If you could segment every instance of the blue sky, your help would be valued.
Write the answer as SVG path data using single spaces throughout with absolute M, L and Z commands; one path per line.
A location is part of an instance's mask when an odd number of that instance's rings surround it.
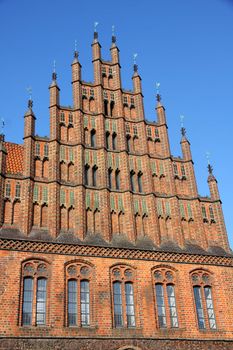
M 166 110 L 172 154 L 180 156 L 180 113 L 185 116 L 184 122 L 191 145 L 199 191 L 202 196 L 209 194 L 207 183 L 207 164 L 205 156 L 206 151 L 210 152 L 215 175 L 218 181 L 228 233 L 233 247 L 233 229 L 232 208 L 233 186 L 232 178 L 233 170 L 232 162 L 233 140 L 233 49 L 232 45 L 233 29 L 233 0 L 146 0 L 142 1 L 120 0 L 113 2 L 105 0 L 94 1 L 60 0 L 0 0 L 0 117 L 4 118 L 6 125 L 4 131 L 8 141 L 21 143 L 23 135 L 23 116 L 28 98 L 26 88 L 31 85 L 33 91 L 34 109 L 37 119 L 37 133 L 42 136 L 48 135 L 49 130 L 48 91 L 54 59 L 56 60 L 59 85 L 61 89 L 61 105 L 71 105 L 71 73 L 70 64 L 72 60 L 75 39 L 77 42 L 83 79 L 92 82 L 93 76 L 91 57 L 91 44 L 93 36 L 93 22 L 99 21 L 98 31 L 104 60 L 110 58 L 111 25 L 115 25 L 122 68 L 122 81 L 125 88 L 132 88 L 132 78 L 133 53 L 138 53 L 137 61 L 142 79 L 146 118 L 155 121 L 155 81 L 161 82 L 161 93 Z

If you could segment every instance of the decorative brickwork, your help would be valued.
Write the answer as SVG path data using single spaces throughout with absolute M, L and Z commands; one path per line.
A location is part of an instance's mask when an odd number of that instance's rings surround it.
M 94 75 L 93 84 L 82 81 L 81 68 L 76 50 L 72 64 L 73 107 L 60 105 L 60 92 L 55 71 L 50 86 L 50 135 L 46 137 L 35 136 L 35 117 L 30 99 L 24 119 L 24 131 L 23 146 L 4 141 L 4 135 L 0 138 L 0 349 L 30 350 L 28 349 L 136 350 L 169 349 L 226 350 L 233 349 L 233 312 L 232 308 L 233 258 L 228 242 L 217 183 L 210 165 L 208 181 L 210 197 L 201 197 L 198 193 L 190 145 L 183 127 L 181 140 L 182 158 L 171 156 L 164 105 L 157 93 L 157 122 L 150 122 L 145 119 L 141 81 L 136 63 L 133 74 L 133 91 L 124 90 L 121 85 L 119 54 L 114 35 L 112 41 L 110 61 L 103 61 L 97 31 L 92 44 Z

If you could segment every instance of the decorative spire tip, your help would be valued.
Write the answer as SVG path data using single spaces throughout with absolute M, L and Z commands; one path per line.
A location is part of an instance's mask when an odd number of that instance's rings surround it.
M 53 67 L 52 80 L 55 81 L 56 81 L 57 77 L 56 70 L 56 62 L 54 59 L 53 63 Z
M 213 165 L 212 167 L 209 163 L 207 167 L 208 169 L 208 171 L 210 175 L 213 175 Z
M 98 27 L 99 22 L 94 22 L 94 40 L 97 40 L 98 38 L 97 25 Z
M 74 54 L 74 58 L 78 58 L 77 44 L 77 40 L 75 40 Z
M 116 43 L 116 38 L 115 31 L 115 27 L 116 26 L 112 25 L 112 43 Z
M 181 133 L 183 137 L 186 137 L 186 130 L 182 125 L 181 129 Z
M 160 103 L 161 99 L 160 89 L 159 89 L 161 84 L 159 83 L 161 82 L 156 82 L 156 99 L 158 103 L 159 101 Z

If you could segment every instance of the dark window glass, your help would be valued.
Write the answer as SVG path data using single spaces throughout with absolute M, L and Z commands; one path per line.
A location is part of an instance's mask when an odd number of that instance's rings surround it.
M 199 328 L 201 329 L 205 329 L 205 324 L 203 308 L 201 294 L 201 287 L 197 286 L 193 286 L 194 294 L 196 308 L 198 323 Z
M 108 132 L 106 132 L 106 148 L 109 149 L 110 147 L 110 142 L 109 144 L 110 138 L 110 133 Z
M 181 165 L 181 170 L 182 176 L 185 176 L 186 174 L 184 165 Z
M 92 185 L 95 186 L 97 185 L 97 168 L 95 165 L 92 169 Z
M 16 198 L 20 198 L 21 191 L 21 187 L 20 184 L 16 184 L 15 195 Z
M 205 206 L 202 206 L 202 215 L 204 219 L 207 218 L 206 210 Z
M 73 115 L 71 114 L 69 114 L 69 123 L 72 124 L 73 122 Z
M 5 193 L 6 197 L 10 197 L 11 195 L 11 185 L 12 184 L 8 183 L 7 182 L 6 187 Z
M 135 191 L 134 178 L 134 174 L 135 176 L 134 172 L 131 172 L 130 174 L 130 178 L 131 190 L 134 191 Z
M 116 133 L 113 133 L 112 138 L 112 149 L 115 150 L 116 150 L 117 147 L 116 142 L 117 137 Z
M 23 311 L 22 324 L 25 325 L 31 325 L 32 323 L 32 310 L 33 292 L 33 279 L 30 277 L 26 277 L 25 279 L 24 277 L 23 296 Z
M 108 115 L 108 100 L 104 100 L 104 111 L 105 115 Z
M 44 144 L 44 156 L 47 157 L 48 157 L 49 153 L 49 149 L 48 144 Z
M 207 286 L 205 288 L 204 286 L 204 291 L 206 302 L 207 311 L 208 315 L 209 325 L 211 329 L 216 329 L 216 323 L 214 311 L 213 302 L 212 298 L 211 287 Z
M 157 305 L 158 319 L 159 327 L 162 328 L 166 328 L 167 325 L 166 320 L 165 306 L 164 297 L 164 292 L 163 285 L 159 284 L 157 284 L 155 285 L 156 293 L 156 299 Z
M 149 126 L 147 129 L 147 136 L 151 136 L 152 135 L 151 128 Z
M 138 176 L 138 191 L 141 192 L 143 191 L 142 184 L 142 173 L 139 173 Z
M 126 138 L 127 147 L 127 151 L 130 152 L 131 152 L 131 138 L 132 137 L 128 136 Z
M 178 175 L 178 169 L 176 164 L 173 164 L 174 171 L 174 175 Z
M 210 219 L 214 221 L 215 217 L 214 219 L 214 212 L 212 207 L 211 206 L 209 207 Z
M 36 309 L 36 324 L 39 325 L 45 325 L 46 323 L 46 291 L 47 281 L 45 278 L 41 278 L 37 280 L 37 290 Z
M 91 147 L 96 147 L 96 132 L 97 131 L 93 130 L 91 132 Z
M 115 174 L 116 188 L 118 191 L 120 188 L 120 171 L 118 170 L 116 170 Z
M 121 283 L 119 282 L 114 282 L 113 284 L 113 288 L 114 306 L 114 317 L 115 327 L 121 327 L 123 326 L 122 307 L 122 300 L 121 287 Z
M 135 327 L 135 317 L 134 304 L 133 285 L 132 283 L 128 282 L 126 283 L 125 284 L 125 290 L 126 304 L 126 308 L 127 326 L 130 327 Z
M 167 285 L 167 290 L 168 302 L 170 314 L 171 323 L 171 327 L 175 328 L 178 327 L 178 320 L 176 304 L 175 295 L 175 290 L 173 285 Z
M 84 326 L 88 326 L 90 323 L 90 298 L 89 285 L 89 281 L 81 281 L 81 325 Z
M 62 112 L 60 116 L 60 120 L 61 122 L 65 122 L 65 116 L 63 112 Z
M 84 175 L 85 185 L 89 185 L 89 168 L 91 168 L 87 165 L 85 165 L 84 171 Z
M 110 190 L 112 187 L 112 169 L 108 169 L 108 183 Z
M 111 101 L 110 106 L 110 116 L 113 116 L 114 106 L 115 106 L 114 101 Z
M 36 143 L 35 148 L 35 155 L 39 156 L 40 154 L 40 144 L 38 143 Z
M 155 137 L 158 138 L 159 138 L 159 132 L 157 128 L 155 128 Z
M 68 324 L 69 326 L 73 326 L 77 325 L 77 281 L 75 280 L 69 280 L 68 283 Z

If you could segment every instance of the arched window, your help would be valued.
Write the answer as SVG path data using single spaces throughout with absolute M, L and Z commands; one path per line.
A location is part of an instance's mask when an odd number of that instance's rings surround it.
M 137 176 L 138 184 L 138 190 L 140 193 L 143 192 L 142 179 L 142 175 L 143 175 L 140 171 Z
M 131 152 L 131 139 L 130 135 L 127 135 L 126 137 L 126 141 L 127 151 L 130 152 Z
M 113 296 L 112 294 L 114 308 L 113 313 L 113 323 L 116 328 L 121 327 L 126 327 L 130 328 L 136 326 L 135 314 L 134 295 L 134 271 L 130 268 L 126 266 L 118 266 L 113 268 L 111 275 L 112 280 L 112 284 Z
M 66 268 L 67 288 L 67 322 L 66 320 L 67 326 L 79 326 L 83 327 L 91 325 L 90 302 L 91 304 L 90 291 L 90 287 L 92 274 L 91 268 L 81 263 L 76 263 L 71 265 Z
M 110 149 L 110 134 L 107 130 L 106 135 L 106 148 L 109 149 Z
M 89 173 L 90 167 L 87 163 L 84 168 L 84 179 L 85 185 L 87 185 L 88 187 L 89 183 Z
M 114 109 L 115 105 L 114 101 L 111 101 L 110 104 L 110 116 L 114 116 Z
M 120 188 L 120 171 L 118 168 L 115 172 L 115 178 L 116 186 L 116 190 L 119 190 Z
M 48 282 L 49 270 L 48 264 L 38 260 L 33 260 L 23 264 L 22 269 L 23 282 L 22 287 L 22 315 L 21 324 L 24 326 L 29 325 L 33 326 L 42 325 L 46 325 L 47 321 L 47 286 Z M 35 310 L 35 313 L 32 311 Z
M 111 190 L 112 187 L 112 170 L 110 167 L 108 170 L 108 185 Z
M 132 170 L 130 173 L 130 180 L 131 190 L 134 191 L 135 191 L 135 178 L 134 180 L 135 176 L 135 172 Z
M 192 273 L 191 278 L 193 286 L 194 297 L 197 319 L 199 329 L 207 329 L 205 328 L 215 329 L 217 328 L 215 316 L 213 299 L 212 294 L 212 276 L 205 271 L 199 270 L 201 271 L 196 271 Z
M 117 134 L 114 132 L 112 135 L 112 149 L 115 150 L 117 149 Z
M 156 309 L 157 320 L 159 328 L 178 328 L 178 319 L 176 302 L 175 289 L 175 276 L 174 272 L 162 267 L 163 268 L 156 269 L 153 273 L 153 279 L 155 287 L 155 291 Z
M 96 147 L 96 132 L 93 128 L 91 131 L 91 147 Z
M 106 117 L 108 114 L 108 100 L 105 99 L 104 102 L 104 113 Z
M 94 165 L 92 169 L 92 186 L 97 186 L 97 169 L 98 169 L 96 165 Z

